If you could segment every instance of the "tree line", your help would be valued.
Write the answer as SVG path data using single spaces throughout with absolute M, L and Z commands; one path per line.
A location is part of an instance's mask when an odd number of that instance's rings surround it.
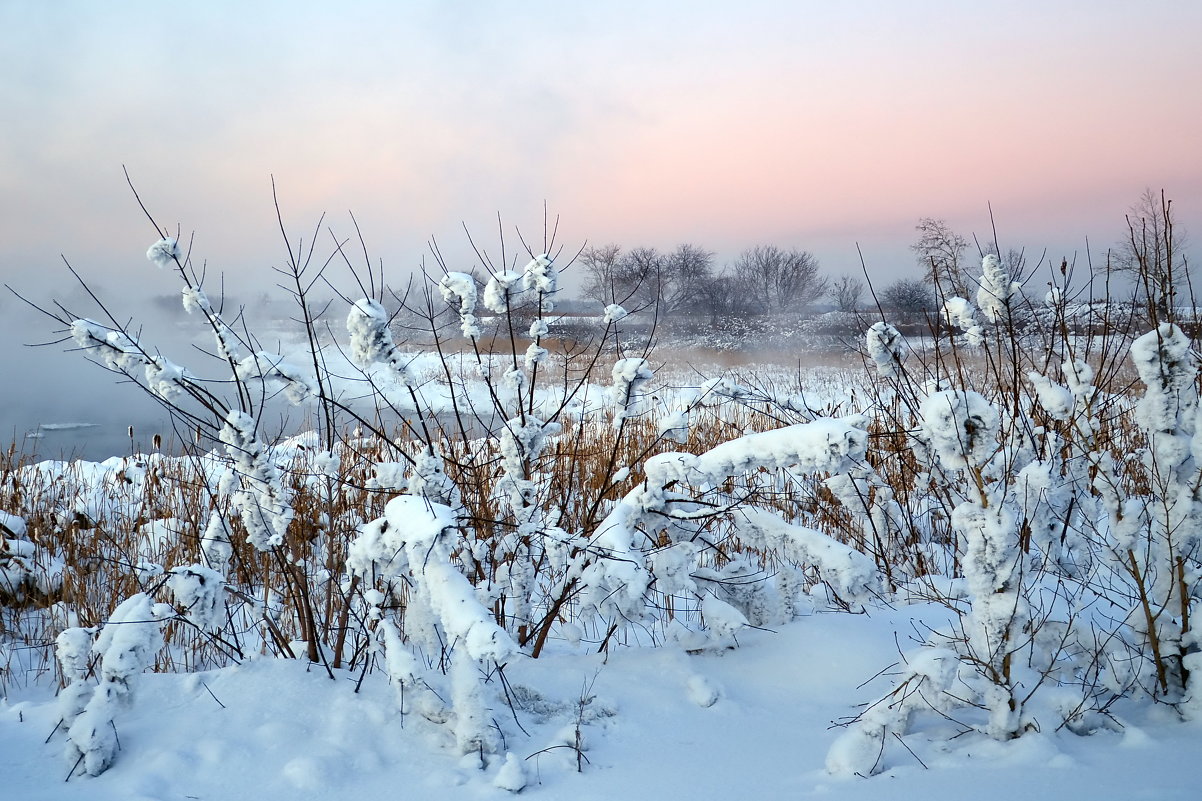
M 669 251 L 644 246 L 625 249 L 616 244 L 586 247 L 577 258 L 586 277 L 582 297 L 603 304 L 617 303 L 633 311 L 655 307 L 661 318 L 682 315 L 748 316 L 807 312 L 820 303 L 842 312 L 856 312 L 868 307 L 906 314 L 919 314 L 936 311 L 936 288 L 965 297 L 974 297 L 975 287 L 970 287 L 972 266 L 966 258 L 969 241 L 953 231 L 945 221 L 924 217 L 916 227 L 920 238 L 911 247 L 923 272 L 922 277 L 903 277 L 879 288 L 868 286 L 863 279 L 850 275 L 832 277 L 823 273 L 816 257 L 809 251 L 762 243 L 743 251 L 734 261 L 718 268 L 715 253 L 690 242 Z M 1013 274 L 1022 276 L 1026 260 L 1022 251 L 1010 251 L 1002 255 Z M 984 252 L 996 252 L 991 244 Z
M 954 230 L 946 220 L 924 216 L 915 227 L 917 238 L 910 247 L 921 274 L 898 278 L 878 288 L 851 274 L 834 277 L 824 274 L 816 257 L 809 251 L 763 244 L 746 249 L 732 262 L 718 268 L 715 253 L 690 242 L 665 252 L 649 246 L 624 249 L 616 243 L 585 248 L 577 258 L 585 273 L 584 298 L 607 305 L 616 302 L 632 311 L 656 308 L 658 316 L 748 316 L 808 312 L 821 303 L 841 312 L 855 312 L 870 308 L 899 314 L 924 315 L 938 311 L 937 296 L 975 298 L 981 257 L 997 255 L 1013 280 L 1022 283 L 1032 269 L 1024 249 L 1002 248 L 995 242 L 972 241 Z M 1105 271 L 1130 276 L 1129 299 L 1153 318 L 1164 318 L 1189 284 L 1184 233 L 1176 220 L 1176 210 L 1162 192 L 1145 191 L 1127 213 L 1125 234 L 1106 255 Z M 1107 286 L 1107 294 L 1122 288 Z
M 863 293 L 863 282 L 848 276 L 834 281 L 822 273 L 817 259 L 808 251 L 761 244 L 743 251 L 734 261 L 718 270 L 714 252 L 693 244 L 682 244 L 669 252 L 650 247 L 637 247 L 625 250 L 616 243 L 585 248 L 578 259 L 585 275 L 583 297 L 605 304 L 616 303 L 633 310 L 657 306 L 659 315 L 747 315 L 805 311 L 825 299 L 857 309 Z

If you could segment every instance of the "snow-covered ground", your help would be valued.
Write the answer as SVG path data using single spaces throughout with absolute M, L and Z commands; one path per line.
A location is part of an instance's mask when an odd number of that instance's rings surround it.
M 913 618 L 936 622 L 947 611 L 927 606 L 873 609 L 868 615 L 815 612 L 775 631 L 746 631 L 735 649 L 693 655 L 674 648 L 617 650 L 609 656 L 561 653 L 512 662 L 507 669 L 519 722 L 530 736 L 507 744 L 526 784 L 523 795 L 552 799 L 717 799 L 750 798 L 929 799 L 1102 798 L 1197 799 L 1196 760 L 1202 749 L 1202 725 L 1179 722 L 1144 706 L 1119 728 L 1084 737 L 1048 729 L 1003 744 L 974 733 L 947 742 L 939 719 L 926 720 L 905 740 L 913 755 L 895 742 L 885 755 L 888 770 L 872 779 L 833 778 L 823 769 L 827 750 L 840 731 L 830 727 L 884 688 L 881 680 L 860 686 L 898 657 L 893 633 L 905 649 Z M 390 797 L 468 799 L 508 797 L 498 786 L 517 775 L 499 756 L 482 770 L 475 755 L 461 759 L 443 731 L 413 714 L 402 720 L 383 672 L 370 674 L 356 693 L 359 676 L 338 672 L 334 681 L 302 661 L 263 657 L 232 668 L 200 674 L 146 674 L 140 678 L 135 705 L 117 721 L 121 751 L 113 768 L 96 778 L 77 776 L 68 781 L 55 703 L 43 690 L 7 699 L 0 708 L 0 769 L 6 798 L 173 801 L 177 799 L 301 799 Z M 578 724 L 585 751 L 577 773 L 576 730 Z M 491 711 L 512 721 L 513 712 L 503 707 Z

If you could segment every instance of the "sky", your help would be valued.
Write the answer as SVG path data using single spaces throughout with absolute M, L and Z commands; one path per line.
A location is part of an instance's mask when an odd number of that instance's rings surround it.
M 245 297 L 270 287 L 285 252 L 274 216 L 272 179 L 290 236 L 308 238 L 325 212 L 319 246 L 353 235 L 353 211 L 373 259 L 394 277 L 418 267 L 435 239 L 454 270 L 475 266 L 463 227 L 495 256 L 499 215 L 509 255 L 517 251 L 515 228 L 539 248 L 547 212 L 567 253 L 586 243 L 669 248 L 686 241 L 714 250 L 720 265 L 760 242 L 811 250 L 829 274 L 859 273 L 861 252 L 874 281 L 919 275 L 909 246 L 919 217 L 943 218 L 964 235 L 992 240 L 990 210 L 1002 245 L 1054 260 L 1102 254 L 1122 236 L 1125 212 L 1146 187 L 1167 191 L 1186 230 L 1202 232 L 1202 57 L 1202 3 L 1044 0 L 1037 2 L 806 2 L 802 0 L 719 2 L 225 2 L 189 3 L 7 0 L 0 5 L 0 279 L 40 299 L 78 295 L 61 264 L 64 256 L 125 314 L 138 315 L 145 295 L 176 293 L 177 284 L 142 258 L 155 234 L 126 186 L 125 168 L 157 221 L 194 238 L 194 253 Z M 7 293 L 0 301 L 4 341 L 48 338 L 30 331 Z

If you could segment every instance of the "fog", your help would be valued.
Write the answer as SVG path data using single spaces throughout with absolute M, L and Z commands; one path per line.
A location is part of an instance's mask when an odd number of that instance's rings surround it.
M 89 363 L 70 341 L 48 345 L 63 336 L 60 325 L 6 292 L 0 299 L 0 314 L 4 321 L 6 336 L 0 339 L 0 380 L 3 386 L 3 401 L 0 405 L 0 435 L 15 443 L 20 451 L 41 458 L 81 457 L 95 460 L 130 452 L 129 426 L 134 426 L 134 445 L 149 449 L 156 432 L 168 440 L 172 431 L 162 408 L 136 386 L 96 365 Z M 29 300 L 49 304 L 51 298 L 34 289 Z

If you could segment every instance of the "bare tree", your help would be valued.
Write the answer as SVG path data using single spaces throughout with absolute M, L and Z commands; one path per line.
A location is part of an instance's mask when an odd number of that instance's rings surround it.
M 916 229 L 920 237 L 911 247 L 931 286 L 939 286 L 945 296 L 973 297 L 974 283 L 964 261 L 964 255 L 969 243 L 967 239 L 952 230 L 945 220 L 927 217 L 920 219 Z
M 856 312 L 862 304 L 864 289 L 863 281 L 853 276 L 843 275 L 833 283 L 830 292 L 831 299 L 839 311 L 846 312 Z
M 1145 303 L 1150 319 L 1156 323 L 1172 320 L 1179 290 L 1188 285 L 1188 262 L 1185 255 L 1187 241 L 1185 233 L 1177 222 L 1175 209 L 1163 190 L 1156 192 L 1148 187 L 1126 214 L 1127 234 L 1111 254 L 1112 267 L 1131 273 L 1136 284 L 1135 293 Z
M 829 280 L 820 274 L 818 261 L 811 253 L 797 249 L 785 250 L 773 245 L 760 245 L 743 252 L 732 266 L 732 275 L 737 279 L 740 288 L 760 311 L 766 312 L 801 311 L 825 295 L 828 290 Z
M 898 280 L 886 287 L 878 294 L 878 300 L 883 310 L 902 313 L 915 314 L 933 311 L 936 307 L 936 297 L 933 287 L 927 282 L 921 279 L 903 279 Z
M 709 312 L 712 322 L 716 323 L 721 317 L 734 317 L 747 314 L 750 310 L 751 305 L 747 300 L 745 293 L 739 291 L 739 281 L 732 275 L 725 272 L 719 275 L 712 276 L 701 285 L 697 305 Z
M 667 314 L 697 309 L 705 304 L 704 292 L 712 277 L 714 253 L 692 244 L 685 243 L 680 245 L 666 257 L 659 286 L 662 309 Z
M 639 308 L 658 304 L 661 314 L 666 315 L 686 310 L 697 305 L 701 298 L 702 290 L 712 273 L 713 253 L 691 244 L 681 244 L 672 253 L 665 254 L 652 247 L 637 247 L 625 252 L 616 244 L 584 249 L 579 260 L 587 274 L 584 296 L 602 303 L 617 303 Z
M 584 249 L 577 260 L 585 272 L 584 296 L 603 304 L 627 302 L 633 291 L 625 285 L 626 277 L 622 274 L 622 247 L 613 243 L 601 246 L 592 246 Z

